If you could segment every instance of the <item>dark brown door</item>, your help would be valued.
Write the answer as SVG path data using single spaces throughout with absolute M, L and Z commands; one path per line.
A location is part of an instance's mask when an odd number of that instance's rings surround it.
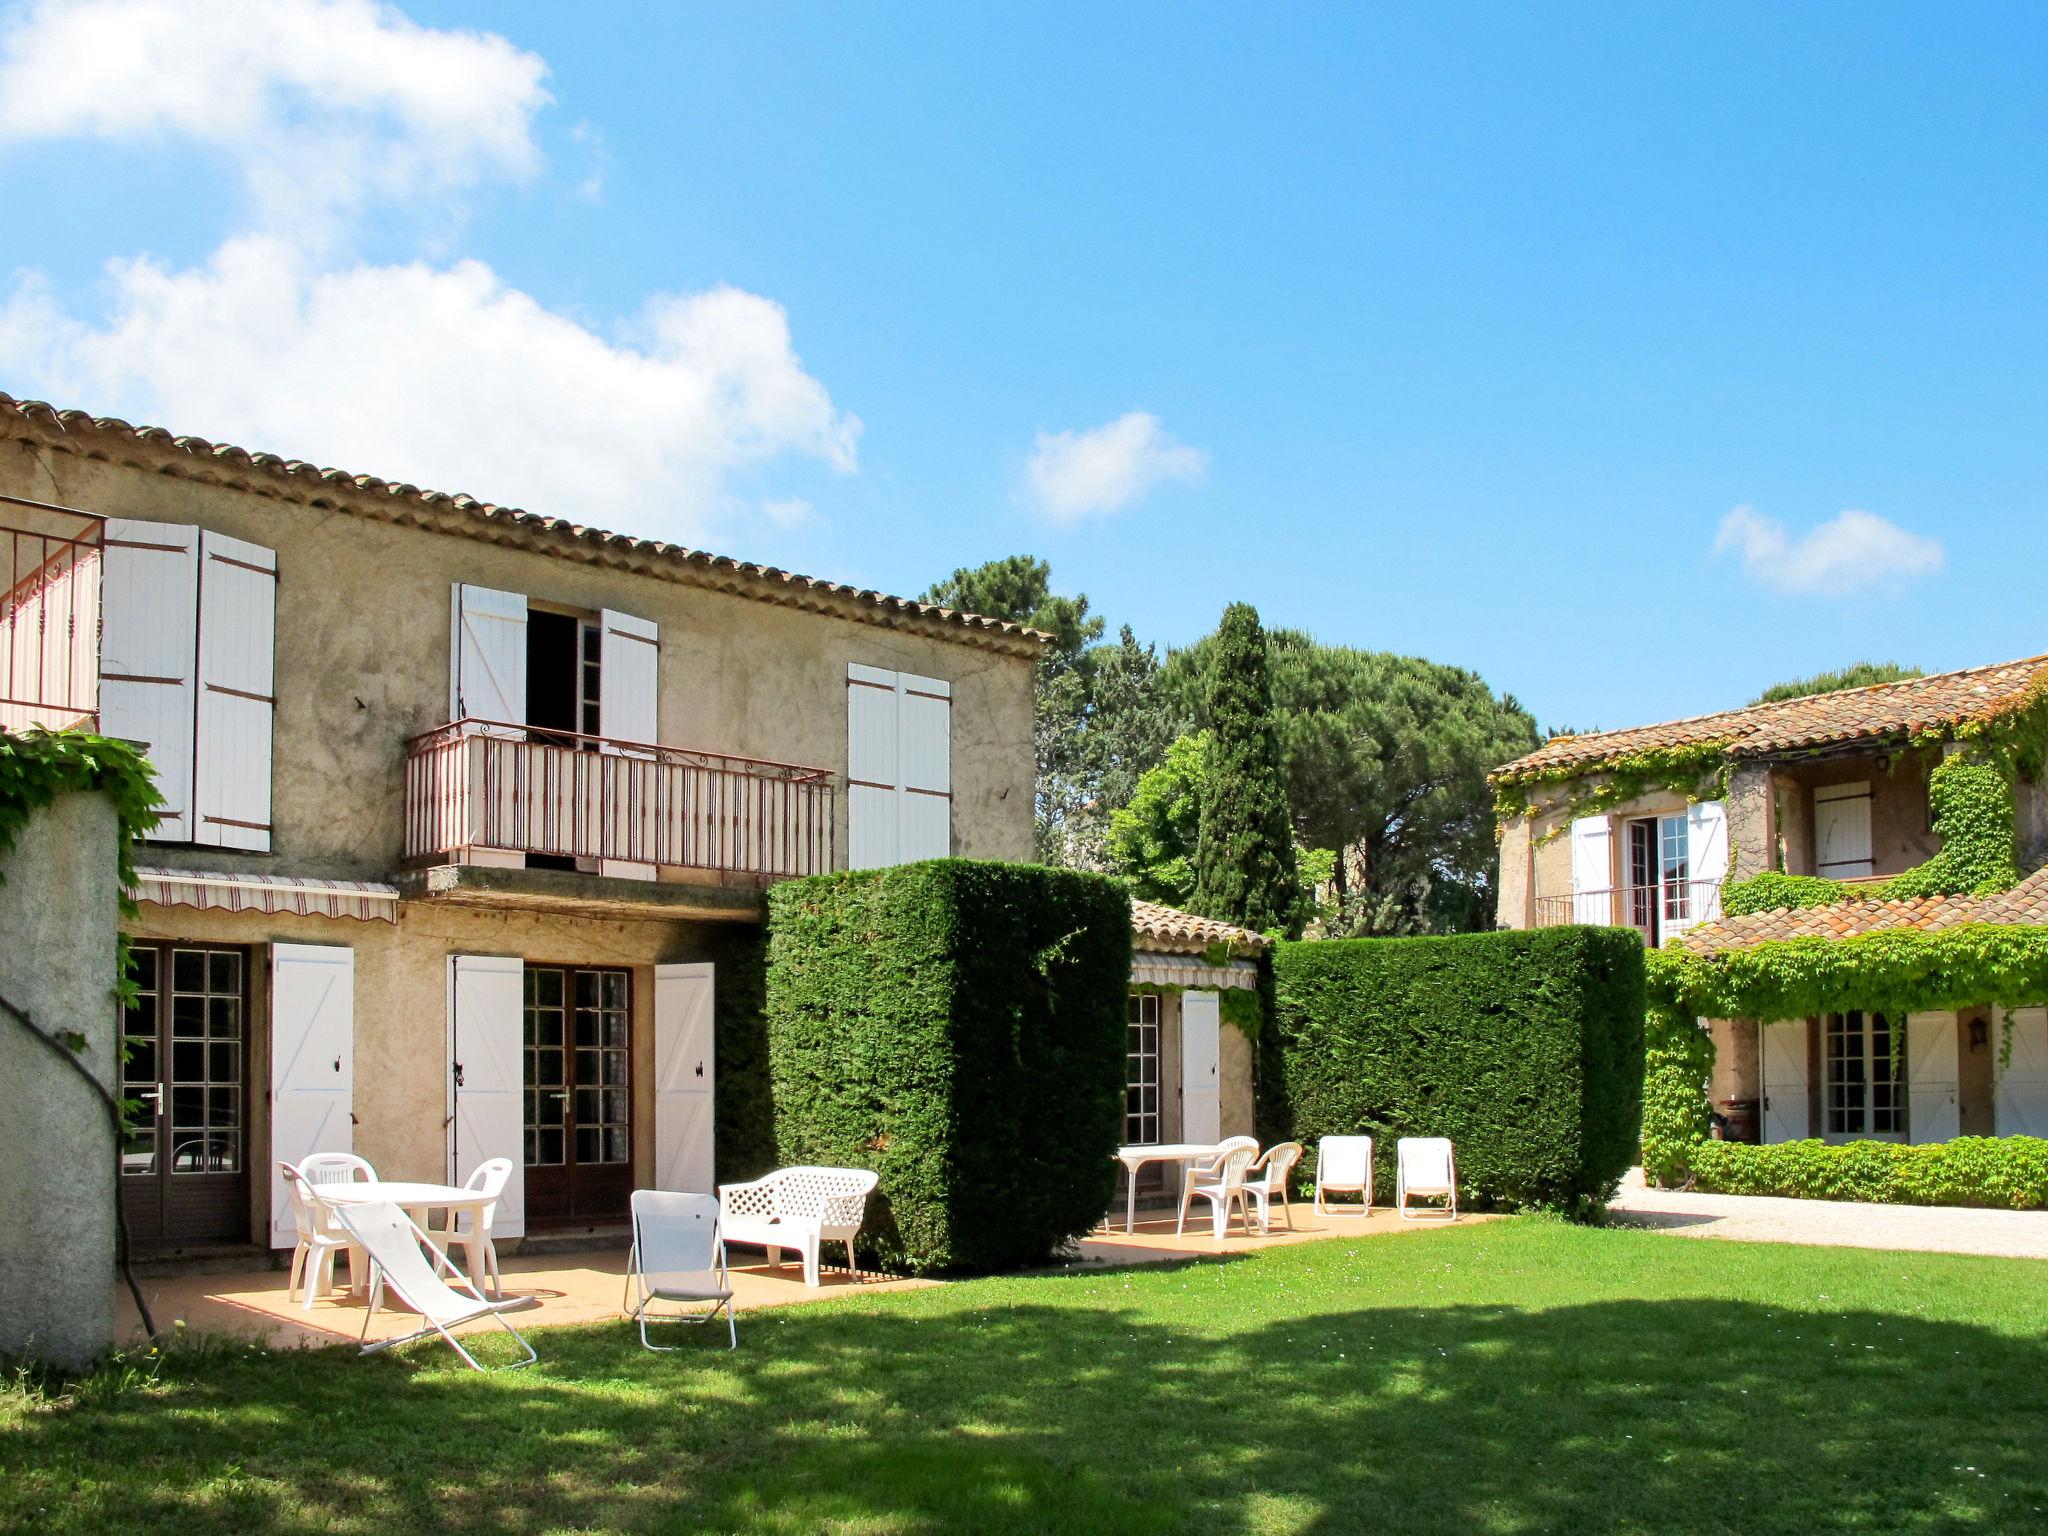
M 529 1227 L 620 1220 L 626 1216 L 631 1188 L 630 975 L 626 970 L 533 965 L 525 967 L 524 1040 L 526 1217 Z
M 138 942 L 131 945 L 139 994 L 124 1016 L 123 1095 L 135 1103 L 122 1161 L 123 1201 L 132 1240 L 140 1247 L 248 1241 L 247 1100 L 248 957 L 243 950 L 190 944 Z

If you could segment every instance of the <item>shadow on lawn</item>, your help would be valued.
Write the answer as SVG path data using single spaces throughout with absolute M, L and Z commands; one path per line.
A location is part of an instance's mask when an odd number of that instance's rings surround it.
M 734 1356 L 692 1333 L 685 1354 L 654 1358 L 632 1347 L 624 1326 L 544 1332 L 541 1369 L 487 1380 L 442 1371 L 436 1354 L 369 1364 L 339 1351 L 206 1368 L 171 1396 L 37 1416 L 0 1437 L 0 1527 L 255 1531 L 574 1530 L 1150 1531 L 1270 1529 L 1307 1532 L 2013 1530 L 2043 1524 L 2046 1352 L 2038 1342 L 1891 1315 L 1799 1313 L 1741 1302 L 1608 1302 L 1532 1312 L 1493 1307 L 1335 1311 L 1218 1338 L 1185 1334 L 1105 1305 L 752 1314 Z

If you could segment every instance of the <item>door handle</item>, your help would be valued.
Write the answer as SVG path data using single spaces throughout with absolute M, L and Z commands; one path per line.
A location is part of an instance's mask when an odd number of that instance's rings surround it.
M 455 1088 L 460 1089 L 465 1086 L 463 1065 L 456 1061 L 453 1065 L 453 1080 Z
M 700 1079 L 704 1077 L 704 1066 L 701 1061 L 696 1065 L 695 1072 L 695 1076 Z

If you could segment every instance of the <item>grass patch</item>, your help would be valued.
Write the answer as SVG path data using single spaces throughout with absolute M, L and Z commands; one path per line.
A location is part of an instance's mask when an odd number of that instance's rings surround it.
M 1171 1268 L 985 1280 L 749 1315 L 735 1356 L 697 1335 L 682 1356 L 642 1355 L 624 1324 L 540 1332 L 541 1366 L 488 1380 L 450 1369 L 445 1347 L 365 1361 L 348 1352 L 170 1354 L 138 1390 L 19 1396 L 0 1409 L 0 1528 L 47 1532 L 738 1531 L 1727 1532 L 2019 1530 L 2047 1526 L 2048 1290 L 2033 1262 L 1696 1241 L 1525 1218 L 1411 1236 L 1316 1243 Z

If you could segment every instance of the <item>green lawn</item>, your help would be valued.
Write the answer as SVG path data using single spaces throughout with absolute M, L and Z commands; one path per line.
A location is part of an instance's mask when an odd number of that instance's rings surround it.
M 2024 1530 L 2048 1525 L 2048 1267 L 2022 1261 L 1726 1244 L 1528 1219 L 1409 1236 L 1326 1242 L 1174 1268 L 991 1280 L 743 1316 L 737 1356 L 697 1333 L 682 1356 L 643 1355 L 623 1324 L 536 1333 L 542 1365 L 498 1378 L 468 1376 L 441 1345 L 366 1361 L 343 1349 L 303 1355 L 174 1354 L 155 1387 L 0 1405 L 0 1529 L 46 1532 L 197 1531 L 812 1531 L 1741 1532 Z

